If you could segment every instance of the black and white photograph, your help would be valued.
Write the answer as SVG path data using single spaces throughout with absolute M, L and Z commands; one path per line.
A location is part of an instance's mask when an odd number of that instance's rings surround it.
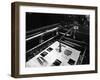
M 58 14 L 42 13 L 38 13 L 26 12 L 26 48 L 26 67 L 37 67 L 54 66 L 66 66 L 79 65 L 83 65 L 91 63 L 89 61 L 90 56 L 89 49 L 89 41 L 90 33 L 89 35 L 90 23 L 90 15 L 86 15 L 68 14 Z
M 12 4 L 12 76 L 17 77 L 28 77 L 47 76 L 62 75 L 90 73 L 97 73 L 97 7 L 89 6 L 68 5 L 47 4 L 32 3 L 16 2 Z

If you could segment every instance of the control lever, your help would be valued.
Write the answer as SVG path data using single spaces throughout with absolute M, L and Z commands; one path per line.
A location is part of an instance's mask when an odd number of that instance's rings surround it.
M 59 52 L 63 51 L 61 49 L 61 46 L 62 48 L 60 41 L 59 44 Z
M 40 64 L 46 66 L 47 65 L 47 61 L 42 57 L 38 57 L 37 59 Z

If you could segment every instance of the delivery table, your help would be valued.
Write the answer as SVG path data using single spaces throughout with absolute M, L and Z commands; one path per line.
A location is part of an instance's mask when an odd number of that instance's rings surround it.
M 80 55 L 81 51 L 77 50 L 76 49 L 62 43 L 58 41 L 56 41 L 48 47 L 42 51 L 37 55 L 28 61 L 26 62 L 25 66 L 28 67 L 37 67 L 52 66 L 65 66 L 72 65 L 76 65 Z M 60 43 L 60 48 L 59 46 Z

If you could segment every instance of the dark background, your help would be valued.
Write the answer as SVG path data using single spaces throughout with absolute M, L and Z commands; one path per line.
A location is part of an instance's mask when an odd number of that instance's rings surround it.
M 89 26 L 89 24 L 85 15 L 78 15 L 64 14 L 58 14 L 44 13 L 36 13 L 26 12 L 26 31 L 29 31 L 34 30 L 38 28 L 40 28 L 44 26 L 51 25 L 51 24 L 60 23 L 62 25 L 64 25 L 66 22 L 68 25 L 74 23 L 72 22 L 76 21 L 81 25 L 81 29 L 82 27 L 83 29 L 82 28 L 83 32 L 88 33 L 89 31 L 89 27 L 85 26 L 87 25 L 84 26 L 84 25 L 86 22 Z

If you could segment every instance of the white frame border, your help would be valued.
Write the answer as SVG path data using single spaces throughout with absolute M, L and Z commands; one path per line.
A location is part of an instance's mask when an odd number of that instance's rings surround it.
M 19 43 L 20 41 L 19 45 L 20 43 L 19 50 L 19 61 L 20 59 L 19 64 L 20 65 L 19 67 L 20 71 L 19 69 L 19 74 L 31 74 L 35 73 L 33 74 L 48 73 L 63 72 L 71 72 L 80 71 L 84 71 L 95 70 L 95 26 L 94 28 L 95 24 L 95 10 L 82 9 L 62 8 L 50 7 L 46 7 L 30 6 L 20 6 L 19 9 L 19 15 L 20 13 L 19 20 L 20 21 L 19 28 L 20 32 L 19 39 L 20 40 Z M 83 65 L 67 66 L 51 67 L 41 68 L 25 68 L 25 53 L 26 55 L 25 48 L 25 35 L 26 37 L 25 33 L 26 33 L 25 29 L 26 31 L 25 26 L 26 28 L 25 23 L 25 12 L 36 12 L 40 13 L 38 12 L 43 13 L 52 13 L 67 14 L 75 14 L 90 15 L 90 55 L 91 53 L 90 58 L 90 64 L 88 65 Z

